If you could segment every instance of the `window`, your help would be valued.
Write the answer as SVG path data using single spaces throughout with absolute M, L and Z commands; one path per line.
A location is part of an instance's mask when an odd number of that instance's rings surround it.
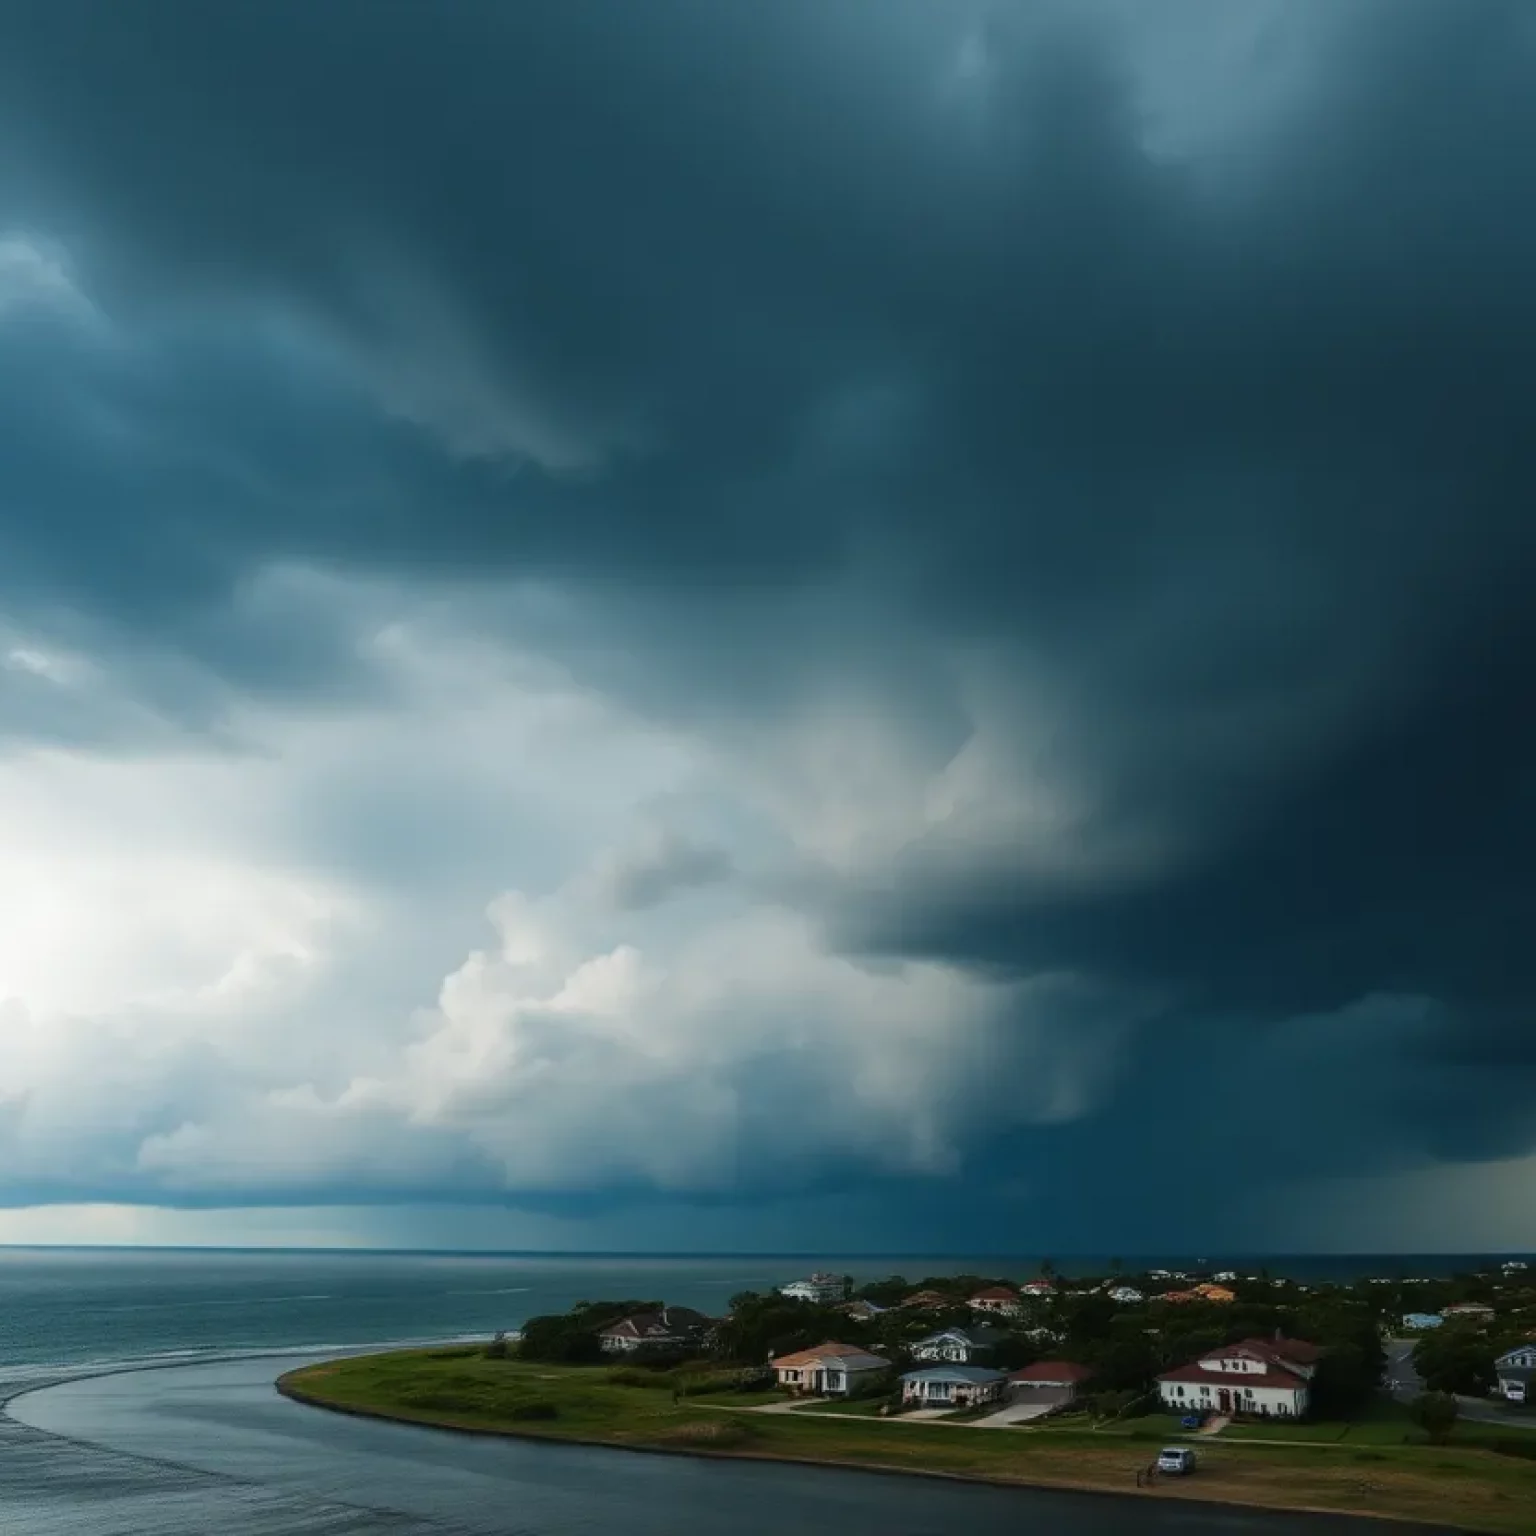
M 1248 1399 L 1252 1399 L 1254 1395 L 1254 1390 L 1250 1387 L 1244 1389 L 1245 1395 Z

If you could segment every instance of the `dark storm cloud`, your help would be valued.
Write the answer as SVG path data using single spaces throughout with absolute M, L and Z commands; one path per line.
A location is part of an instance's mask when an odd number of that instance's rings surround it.
M 65 602 L 189 652 L 241 681 L 342 681 L 343 646 L 278 623 L 231 624 L 225 601 L 259 563 L 287 559 L 482 583 L 546 576 L 602 593 L 605 637 L 545 636 L 658 710 L 774 710 L 831 657 L 953 750 L 966 729 L 930 654 L 968 645 L 1055 680 L 1069 753 L 1104 826 L 1163 825 L 1182 854 L 1155 878 L 1068 890 L 1018 872 L 932 882 L 921 846 L 895 885 L 818 897 L 850 946 L 1023 970 L 1075 967 L 1170 1000 L 1169 1043 L 1207 1052 L 1210 1094 L 1275 1074 L 1307 1043 L 1291 1092 L 1321 1116 L 1330 1072 L 1374 1072 L 1372 1133 L 1329 1132 L 1325 1156 L 1346 1164 L 1370 1141 L 1464 1157 L 1518 1151 L 1536 1132 L 1511 1106 L 1532 1088 L 1533 695 L 1536 460 L 1529 373 L 1536 354 L 1536 51 L 1530 7 L 1497 1 L 1289 4 L 1213 93 L 1216 124 L 1184 154 L 1154 154 L 1115 26 L 1058 26 L 1059 7 L 894 5 L 195 3 L 0 5 L 0 191 L 13 225 L 64 241 L 92 298 L 150 347 L 0 353 L 7 499 L 0 584 L 14 602 Z M 1110 1114 L 1139 1136 L 1181 1056 L 1140 1042 Z M 1332 1021 L 1373 996 L 1430 999 L 1431 1019 L 1360 1043 Z M 1245 130 L 1245 81 L 1289 48 L 1304 61 L 1282 101 Z M 1228 3 L 1170 10 L 1193 37 Z M 1233 1179 L 1267 1162 L 1234 1138 Z

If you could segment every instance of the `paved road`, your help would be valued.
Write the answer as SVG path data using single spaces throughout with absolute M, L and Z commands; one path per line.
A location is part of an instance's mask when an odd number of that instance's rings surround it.
M 1400 1530 L 1430 1536 L 1429 1529 L 1384 1522 L 1253 1510 L 1175 1500 L 969 1486 L 818 1468 L 646 1456 L 588 1447 L 476 1439 L 323 1413 L 278 1397 L 272 1377 L 289 1362 L 246 1360 L 80 1380 L 13 1398 L 0 1415 L 0 1530 L 23 1536 L 404 1536 L 785 1536 L 946 1536 L 1017 1536 L 1024 1531 L 1069 1536 L 1381 1536 Z
M 1409 1402 L 1426 1389 L 1413 1365 L 1411 1356 L 1415 1341 L 1410 1339 L 1391 1339 L 1386 1342 L 1388 1383 L 1393 1395 L 1401 1402 Z M 1462 1418 L 1467 1421 L 1536 1430 L 1536 1415 L 1511 1409 L 1503 1404 L 1480 1398 L 1458 1395 L 1457 1400 Z

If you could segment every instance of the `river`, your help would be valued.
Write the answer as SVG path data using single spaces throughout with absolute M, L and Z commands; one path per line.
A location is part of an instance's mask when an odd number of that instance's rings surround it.
M 479 1439 L 328 1414 L 281 1398 L 272 1388 L 276 1375 L 314 1356 L 233 1359 L 72 1379 L 14 1395 L 0 1418 L 0 1529 L 18 1536 L 578 1536 L 1000 1536 L 1035 1531 L 1054 1536 L 1290 1536 L 1386 1536 L 1402 1527 L 1383 1522 L 1250 1511 L 1170 1500 L 975 1486 L 829 1469 L 678 1458 L 557 1444 Z M 0 1379 L 0 1397 L 26 1385 Z

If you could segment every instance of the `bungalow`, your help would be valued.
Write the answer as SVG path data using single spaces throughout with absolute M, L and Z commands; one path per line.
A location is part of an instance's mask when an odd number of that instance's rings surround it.
M 1092 1368 L 1078 1363 L 1058 1360 L 1041 1362 L 1013 1372 L 1008 1377 L 1009 1385 L 1015 1396 L 1065 1404 L 1074 1399 L 1080 1386 L 1093 1376 Z
M 904 1299 L 900 1304 L 903 1308 L 925 1309 L 929 1310 L 954 1308 L 957 1304 L 955 1298 L 932 1289 L 917 1291 Z
M 600 1347 L 607 1353 L 632 1353 L 643 1350 L 668 1350 L 686 1347 L 699 1341 L 712 1324 L 711 1319 L 692 1309 L 684 1307 L 664 1307 L 658 1311 L 633 1314 L 599 1331 Z
M 779 1288 L 780 1294 L 791 1299 L 823 1304 L 843 1300 L 846 1284 L 841 1276 L 818 1272 L 805 1279 L 796 1280 Z
M 1130 1286 L 1122 1285 L 1111 1289 L 1108 1293 L 1110 1299 L 1119 1303 L 1141 1303 L 1145 1299 L 1142 1291 Z
M 1415 1312 L 1403 1315 L 1402 1324 L 1406 1329 L 1419 1331 L 1441 1327 L 1444 1321 L 1441 1315 Z
M 983 1289 L 969 1298 L 968 1305 L 971 1311 L 1011 1317 L 1019 1315 L 1022 1310 L 1020 1299 L 1017 1293 L 1005 1287 L 998 1286 Z
M 778 1385 L 798 1394 L 847 1397 L 873 1384 L 890 1368 L 890 1361 L 856 1346 L 830 1341 L 815 1347 L 785 1355 L 771 1361 Z
M 1536 1390 L 1536 1342 L 1526 1342 L 1502 1354 L 1495 1362 L 1498 1392 L 1509 1402 L 1530 1403 Z
M 903 1402 L 926 1406 L 972 1406 L 999 1400 L 1005 1391 L 1007 1380 L 1003 1373 L 980 1367 L 959 1365 L 926 1368 L 904 1374 L 901 1379 Z
M 1235 1292 L 1223 1285 L 1205 1283 L 1193 1287 L 1193 1294 L 1206 1302 L 1222 1304 L 1231 1304 L 1237 1300 Z
M 909 1347 L 914 1360 L 941 1361 L 965 1364 L 976 1363 L 989 1354 L 1006 1337 L 1001 1331 L 983 1326 L 942 1330 L 918 1340 Z
M 1277 1337 L 1273 1339 L 1252 1339 L 1207 1352 L 1195 1361 L 1157 1377 L 1161 1401 L 1172 1411 L 1183 1413 L 1204 1410 L 1265 1416 L 1302 1417 L 1308 1410 L 1310 1381 L 1321 1351 L 1308 1342 Z

